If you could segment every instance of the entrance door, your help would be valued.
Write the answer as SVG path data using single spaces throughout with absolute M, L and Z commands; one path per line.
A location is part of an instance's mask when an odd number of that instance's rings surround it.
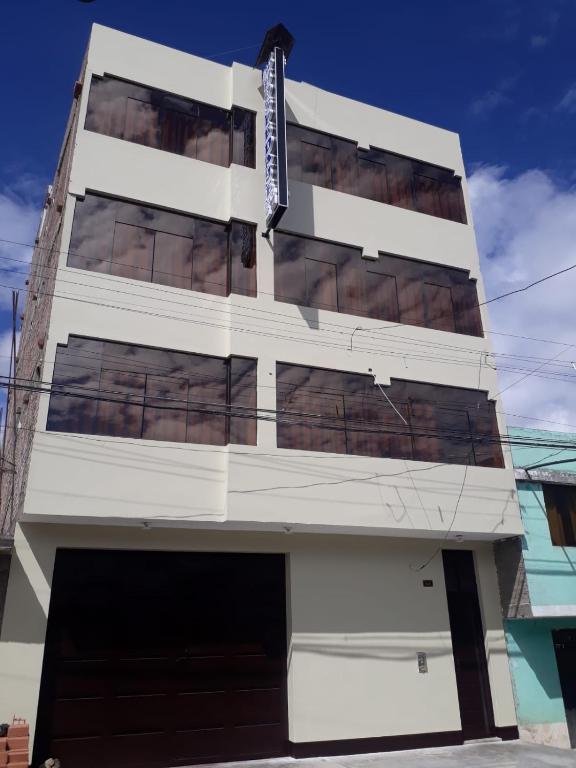
M 576 748 L 576 629 L 571 629 L 556 630 L 552 633 L 565 711 L 571 746 Z
M 443 550 L 443 559 L 452 642 L 462 727 L 464 739 L 472 739 L 485 738 L 494 735 L 494 720 L 484 641 L 484 636 L 476 580 L 473 555 L 472 551 L 454 550 Z
M 270 757 L 287 754 L 285 583 L 284 555 L 66 550 L 57 553 L 48 626 L 34 760 L 36 766 L 48 757 L 58 757 L 65 768 L 160 768 L 204 762 Z

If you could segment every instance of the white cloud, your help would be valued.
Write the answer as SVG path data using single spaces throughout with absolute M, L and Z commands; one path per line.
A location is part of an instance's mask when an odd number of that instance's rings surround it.
M 505 168 L 489 166 L 476 169 L 469 179 L 471 198 L 486 290 L 488 298 L 518 288 L 543 276 L 576 263 L 576 189 L 564 188 L 542 170 L 531 170 L 514 177 L 507 176 Z M 576 269 L 527 291 L 488 305 L 492 330 L 551 341 L 537 342 L 494 334 L 493 343 L 497 352 L 532 358 L 528 359 L 499 358 L 499 388 L 504 389 L 523 375 L 523 368 L 527 373 L 563 350 L 562 344 L 576 344 L 575 319 Z M 572 425 L 572 431 L 576 431 L 576 371 L 570 362 L 576 361 L 576 345 L 537 373 L 503 393 L 504 411 Z M 544 429 L 563 429 L 557 424 L 508 417 L 509 424 Z M 562 380 L 554 380 L 554 374 L 563 373 Z M 502 368 L 517 368 L 508 372 Z
M 505 77 L 494 89 L 489 90 L 471 102 L 469 107 L 469 111 L 473 116 L 481 118 L 486 117 L 497 108 L 512 101 L 509 94 L 514 88 L 518 80 L 518 75 Z
M 570 114 L 576 113 L 576 83 L 574 83 L 566 92 L 562 98 L 557 105 L 556 109 L 560 111 L 564 111 Z
M 28 265 L 31 259 L 33 249 L 27 244 L 33 244 L 40 219 L 40 212 L 43 187 L 36 178 L 28 176 L 17 178 L 11 185 L 0 190 L 0 282 L 0 309 L 11 309 L 11 289 L 4 286 L 22 287 L 27 275 Z M 24 301 L 21 297 L 21 308 Z
M 531 36 L 530 40 L 530 44 L 532 48 L 537 48 L 535 49 L 546 47 L 550 41 L 550 37 L 545 35 L 540 34 L 536 34 Z

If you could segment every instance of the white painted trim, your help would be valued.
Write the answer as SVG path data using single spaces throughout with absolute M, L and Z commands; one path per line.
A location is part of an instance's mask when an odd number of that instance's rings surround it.
M 562 605 L 536 606 L 532 605 L 532 611 L 533 617 L 576 617 L 576 605 Z

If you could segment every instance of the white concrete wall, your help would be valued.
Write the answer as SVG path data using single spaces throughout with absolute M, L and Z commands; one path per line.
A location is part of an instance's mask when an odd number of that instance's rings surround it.
M 99 526 L 25 524 L 18 527 L 0 645 L 0 722 L 15 714 L 29 720 L 34 730 L 54 561 L 57 548 L 149 549 L 183 551 L 284 552 L 287 556 L 289 736 L 295 742 L 344 739 L 459 730 L 460 720 L 441 555 L 437 555 L 423 572 L 415 570 L 438 550 L 438 542 L 359 537 L 315 535 L 208 532 Z M 475 552 L 496 725 L 507 726 L 515 724 L 514 706 L 493 576 L 490 544 L 476 543 Z M 417 652 L 428 653 L 428 674 L 418 673 Z M 423 588 L 422 579 L 433 579 L 433 588 Z
M 74 334 L 223 356 L 233 353 L 258 357 L 258 406 L 276 409 L 275 366 L 277 360 L 363 373 L 371 369 L 382 384 L 392 377 L 487 390 L 491 398 L 497 394 L 496 373 L 482 358 L 491 349 L 488 340 L 274 303 L 273 243 L 257 236 L 258 298 L 218 297 L 78 270 L 65 266 L 76 197 L 90 190 L 227 221 L 231 217 L 252 221 L 264 230 L 263 121 L 259 71 L 238 64 L 230 68 L 96 25 L 92 30 L 79 126 L 83 125 L 92 74 L 106 73 L 228 108 L 234 104 L 257 111 L 257 169 L 235 166 L 228 169 L 78 129 L 64 222 L 62 248 L 46 353 L 45 380 L 50 381 L 57 344 Z M 456 517 L 452 520 L 465 468 L 456 466 L 434 468 L 426 463 L 277 450 L 274 423 L 259 422 L 257 447 L 204 448 L 200 446 L 45 434 L 48 398 L 42 398 L 23 519 L 128 522 L 152 521 L 156 525 L 223 523 L 231 527 L 277 529 L 285 525 L 344 532 L 432 536 L 498 537 L 522 532 L 511 462 L 506 451 L 506 470 L 470 467 Z M 468 269 L 478 281 L 480 299 L 484 298 L 472 225 L 455 223 L 309 185 L 291 183 L 290 209 L 282 224 L 286 229 L 356 245 L 369 253 L 390 252 Z M 286 91 L 290 117 L 314 128 L 464 172 L 457 135 L 290 80 Z M 471 218 L 464 179 L 467 214 Z

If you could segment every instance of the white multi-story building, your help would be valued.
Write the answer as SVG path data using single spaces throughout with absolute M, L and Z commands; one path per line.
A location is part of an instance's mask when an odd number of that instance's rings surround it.
M 96 25 L 93 29 L 56 176 L 47 200 L 31 271 L 17 370 L 11 393 L 2 480 L 3 537 L 12 552 L 0 647 L 0 722 L 18 714 L 32 724 L 35 763 L 58 756 L 65 767 L 166 766 L 279 755 L 323 755 L 453 743 L 489 736 L 514 738 L 517 731 L 499 604 L 492 542 L 522 532 L 510 454 L 499 442 L 503 430 L 465 175 L 458 135 L 297 82 L 286 81 L 289 208 L 276 228 L 266 236 L 262 72 L 243 65 L 225 66 Z

